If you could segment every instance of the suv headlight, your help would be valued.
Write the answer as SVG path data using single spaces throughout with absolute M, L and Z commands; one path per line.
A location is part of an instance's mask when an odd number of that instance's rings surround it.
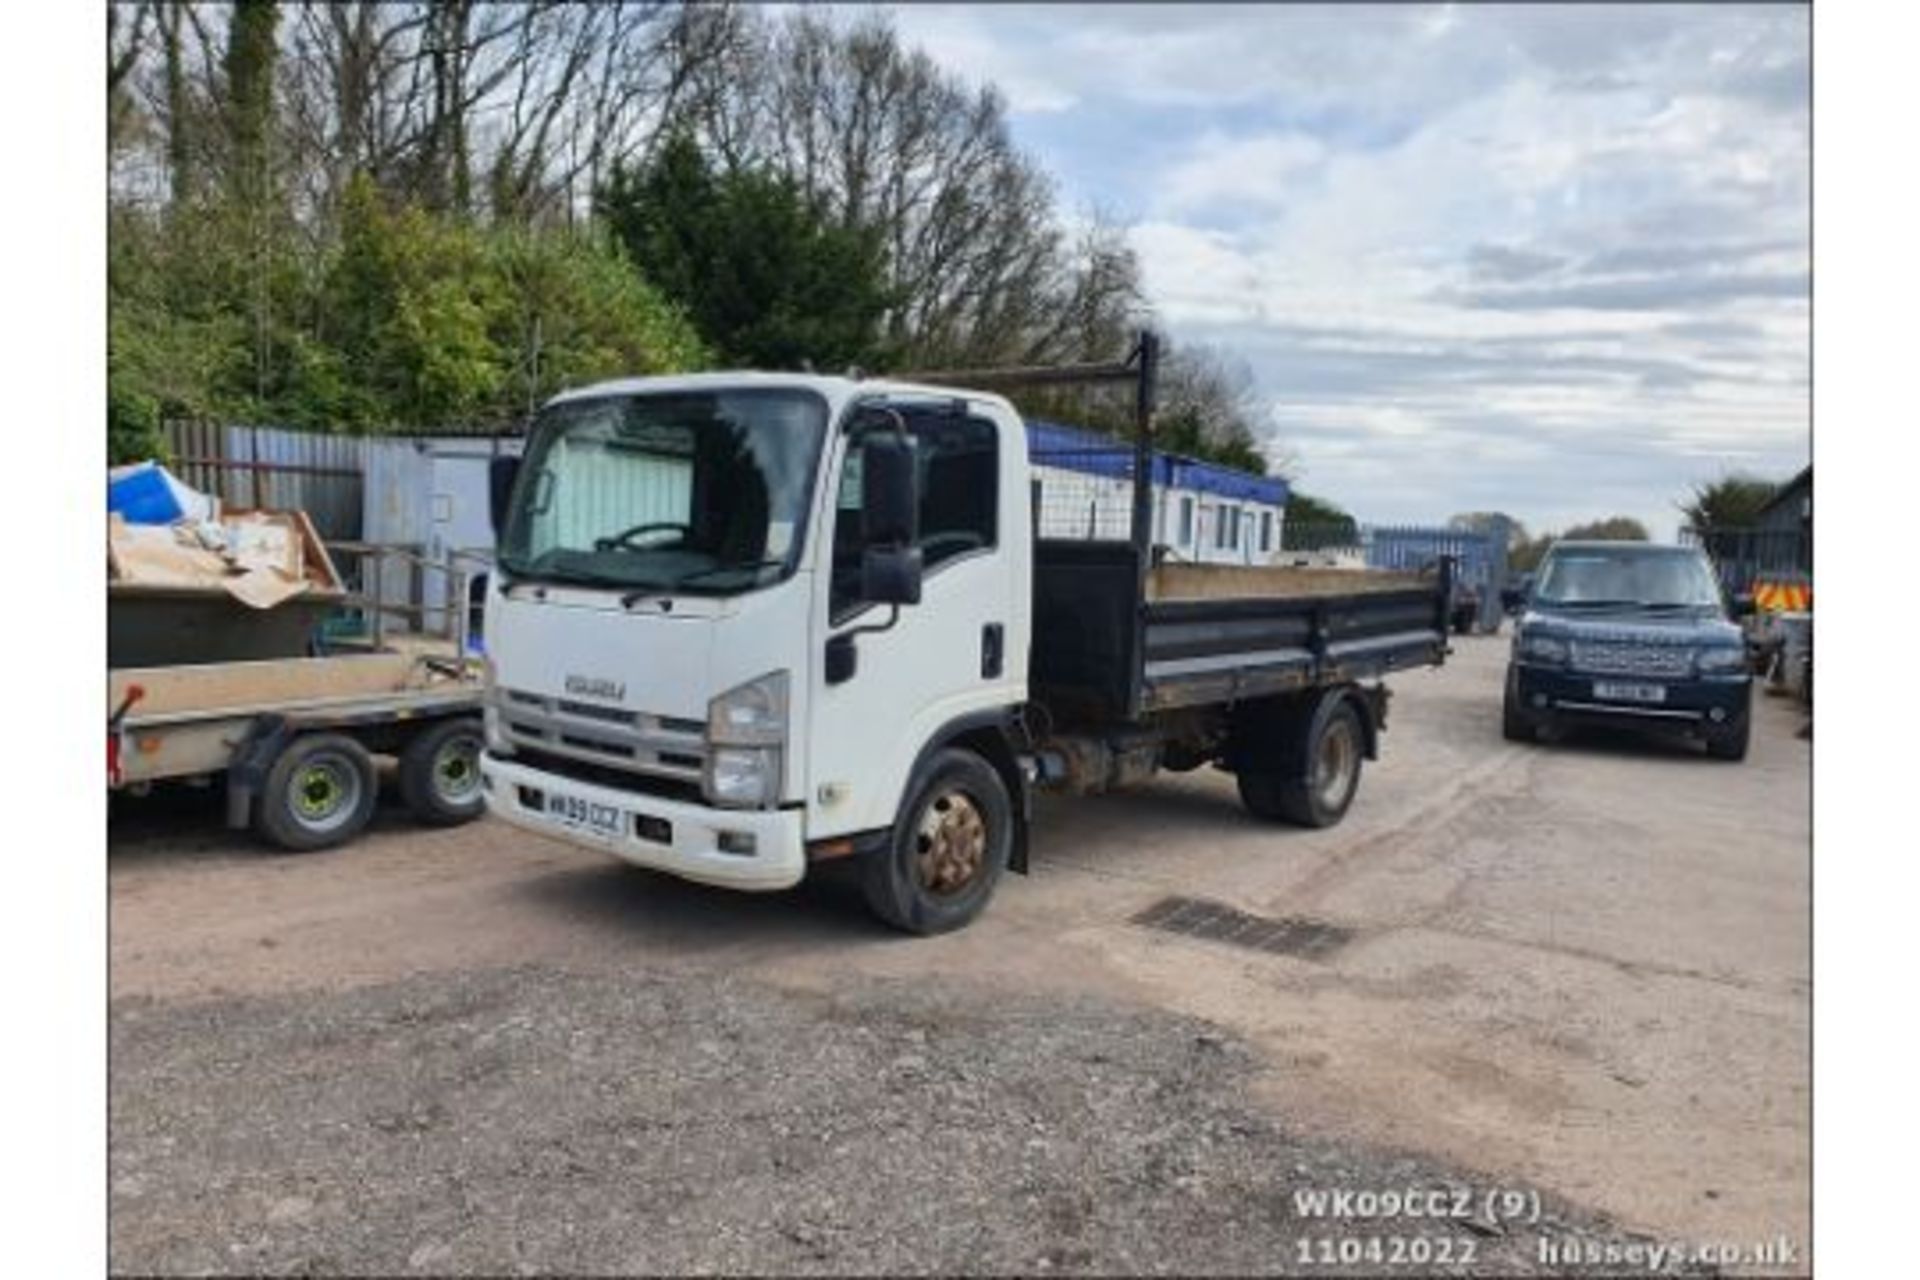
M 703 787 L 710 802 L 723 805 L 763 807 L 777 801 L 780 788 L 782 757 L 787 735 L 790 678 L 785 670 L 769 673 L 720 694 L 709 702 L 707 730 L 708 758 Z
M 1569 660 L 1569 648 L 1566 641 L 1557 637 L 1537 634 L 1522 634 L 1517 643 L 1519 657 L 1546 664 L 1563 665 Z
M 1703 649 L 1699 653 L 1697 659 L 1698 671 L 1703 675 L 1732 675 L 1744 673 L 1747 669 L 1747 657 L 1744 649 L 1739 647 L 1717 646 Z

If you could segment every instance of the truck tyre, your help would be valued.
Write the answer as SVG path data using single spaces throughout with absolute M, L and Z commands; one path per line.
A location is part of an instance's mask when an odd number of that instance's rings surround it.
M 333 847 L 355 837 L 369 822 L 376 804 L 377 778 L 371 756 L 359 742 L 342 734 L 322 733 L 297 736 L 283 749 L 270 768 L 255 807 L 254 826 L 258 835 L 288 851 L 305 852 Z
M 1705 745 L 1708 755 L 1713 759 L 1734 762 L 1744 760 L 1748 752 L 1751 733 L 1751 716 L 1741 717 L 1736 727 L 1707 737 Z
M 987 762 L 970 751 L 949 748 L 935 755 L 904 807 L 887 845 L 861 859 L 862 891 L 871 910 L 886 923 L 904 931 L 922 935 L 944 933 L 967 924 L 985 907 L 1007 862 L 1012 844 L 1014 808 L 1003 780 Z
M 479 817 L 484 810 L 484 797 L 481 789 L 479 760 L 485 737 L 479 719 L 461 718 L 436 723 L 412 736 L 398 758 L 398 783 L 402 800 L 418 820 L 433 825 L 457 825 Z
M 1312 828 L 1330 827 L 1341 820 L 1351 803 L 1358 787 L 1365 739 L 1359 716 L 1350 701 L 1343 699 L 1332 706 L 1310 731 L 1303 755 L 1307 774 L 1300 778 L 1273 773 L 1242 772 L 1236 778 L 1243 805 L 1255 816 Z

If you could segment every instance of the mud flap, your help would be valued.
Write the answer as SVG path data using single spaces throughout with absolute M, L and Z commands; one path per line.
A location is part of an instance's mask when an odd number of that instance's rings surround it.
M 255 719 L 236 748 L 227 772 L 226 822 L 229 829 L 240 830 L 249 827 L 254 802 L 274 761 L 294 734 L 284 716 L 264 715 Z

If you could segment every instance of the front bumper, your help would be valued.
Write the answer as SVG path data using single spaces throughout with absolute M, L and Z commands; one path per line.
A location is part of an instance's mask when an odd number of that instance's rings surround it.
M 1751 704 L 1752 679 L 1746 674 L 1658 680 L 1577 673 L 1566 669 L 1517 664 L 1510 668 L 1517 708 L 1525 716 L 1537 719 L 1547 716 L 1635 728 L 1713 734 L 1733 731 L 1747 718 Z M 1595 692 L 1595 681 L 1663 685 L 1666 698 L 1657 705 L 1600 698 Z
M 772 891 L 790 888 L 801 880 L 807 867 L 802 813 L 797 810 L 725 810 L 587 783 L 520 765 L 489 753 L 482 756 L 483 781 L 488 812 L 526 830 L 606 852 L 627 862 L 702 883 L 743 890 Z M 618 833 L 604 833 L 563 823 L 546 812 L 545 797 L 558 794 L 619 813 Z M 723 832 L 736 844 L 750 836 L 752 852 L 725 852 L 720 847 Z M 657 838 L 642 837 L 642 828 Z

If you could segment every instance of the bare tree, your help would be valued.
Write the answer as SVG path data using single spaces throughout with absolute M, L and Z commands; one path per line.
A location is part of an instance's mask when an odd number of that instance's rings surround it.
M 972 89 L 939 68 L 923 51 L 905 48 L 885 15 L 867 15 L 848 25 L 804 9 L 772 21 L 754 15 L 728 47 L 725 63 L 690 85 L 683 112 L 722 164 L 772 168 L 797 183 L 834 222 L 876 231 L 885 246 L 895 303 L 887 319 L 888 340 L 912 365 L 955 364 L 1064 357 L 1107 346 L 1138 302 L 1138 278 L 1129 252 L 1116 236 L 1076 245 L 1062 235 L 1048 179 L 1011 141 L 1000 96 L 991 88 Z M 1088 323 L 1095 309 L 1106 319 Z

